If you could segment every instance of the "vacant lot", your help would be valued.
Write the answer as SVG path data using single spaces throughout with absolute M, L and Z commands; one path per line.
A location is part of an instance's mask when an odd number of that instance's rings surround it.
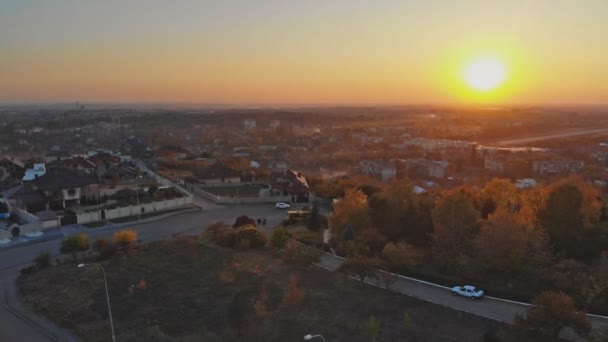
M 310 266 L 296 266 L 286 264 L 271 251 L 239 252 L 208 247 L 193 239 L 183 239 L 178 241 L 153 243 L 147 251 L 118 255 L 103 264 L 107 272 L 117 339 L 123 341 L 300 341 L 306 333 L 322 333 L 328 341 L 369 341 L 367 323 L 372 314 L 380 321 L 379 341 L 483 341 L 485 333 L 498 331 L 502 341 L 517 340 L 502 332 L 508 326 L 365 285 L 339 275 Z M 24 301 L 34 309 L 74 332 L 85 341 L 109 341 L 110 334 L 102 275 L 96 267 L 80 269 L 73 264 L 63 264 L 20 277 L 19 284 Z

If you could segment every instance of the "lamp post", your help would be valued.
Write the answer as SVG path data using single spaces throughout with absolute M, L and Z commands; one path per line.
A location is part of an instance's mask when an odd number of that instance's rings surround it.
M 101 264 L 95 263 L 90 263 L 86 264 L 82 263 L 78 264 L 78 268 L 80 268 L 90 266 L 97 266 L 101 269 L 103 276 L 105 287 L 106 295 L 108 310 L 111 329 L 112 339 L 113 342 L 116 342 L 114 330 L 113 321 L 110 302 L 108 288 L 106 276 L 105 271 Z
M 304 340 L 310 340 L 314 338 L 319 338 L 324 342 L 325 342 L 325 340 L 323 336 L 318 334 L 316 335 L 314 335 L 308 334 L 304 336 Z
M 141 218 L 141 208 L 138 206 L 140 206 L 139 197 L 139 186 L 136 190 L 136 195 L 138 211 L 138 222 Z

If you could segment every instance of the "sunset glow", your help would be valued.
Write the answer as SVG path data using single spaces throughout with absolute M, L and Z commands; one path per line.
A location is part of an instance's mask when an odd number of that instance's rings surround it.
M 608 12 L 608 1 L 588 1 L 584 5 L 563 1 L 448 2 L 403 1 L 355 2 L 338 0 L 319 3 L 265 0 L 260 2 L 241 1 L 219 2 L 211 6 L 205 1 L 183 0 L 176 4 L 162 1 L 71 1 L 35 2 L 10 0 L 0 4 L 0 76 L 0 102 L 37 101 L 160 102 L 233 103 L 409 103 L 470 102 L 481 98 L 501 103 L 530 103 L 549 102 L 602 103 L 608 100 L 608 45 L 604 43 L 608 25 L 603 14 Z M 490 55 L 493 61 L 475 62 Z
M 464 78 L 468 85 L 472 88 L 479 91 L 490 91 L 500 86 L 505 81 L 505 68 L 503 64 L 493 59 L 487 58 L 479 59 L 472 62 L 467 66 L 464 72 Z

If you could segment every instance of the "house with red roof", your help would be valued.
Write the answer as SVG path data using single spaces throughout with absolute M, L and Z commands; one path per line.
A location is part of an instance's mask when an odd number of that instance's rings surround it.
M 305 177 L 300 172 L 290 169 L 286 169 L 283 171 L 275 171 L 270 174 L 271 180 L 271 188 L 280 191 L 283 196 L 290 196 L 293 203 L 309 202 L 310 188 Z

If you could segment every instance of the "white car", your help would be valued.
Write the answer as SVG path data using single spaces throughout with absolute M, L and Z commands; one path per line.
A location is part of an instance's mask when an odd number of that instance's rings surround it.
M 290 207 L 290 205 L 286 203 L 282 202 L 279 202 L 275 204 L 275 208 L 280 209 L 289 209 Z
M 472 299 L 479 299 L 483 298 L 484 294 L 484 291 L 480 290 L 473 286 L 469 285 L 464 285 L 466 286 L 456 286 L 451 289 L 452 294 L 454 295 L 458 295 Z

